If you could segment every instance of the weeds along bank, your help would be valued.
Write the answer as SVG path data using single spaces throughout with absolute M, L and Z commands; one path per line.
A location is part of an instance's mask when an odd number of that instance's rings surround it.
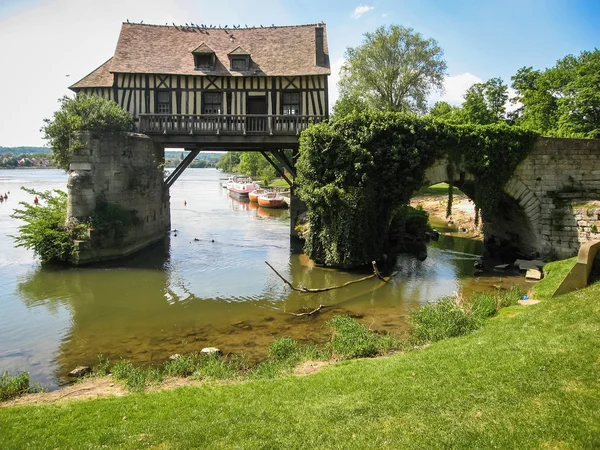
M 585 289 L 528 307 L 514 306 L 501 310 L 480 329 L 453 339 L 444 339 L 417 351 L 409 351 L 389 357 L 349 360 L 328 366 L 316 374 L 305 377 L 292 376 L 241 383 L 203 383 L 198 386 L 105 399 L 0 409 L 0 447 L 5 448 L 136 448 L 144 447 L 177 448 L 308 448 L 599 448 L 600 388 L 598 377 L 600 358 L 600 282 Z M 276 351 L 281 358 L 287 358 L 293 345 L 284 340 Z
M 289 337 L 278 338 L 270 345 L 266 360 L 255 364 L 242 355 L 199 354 L 177 355 L 159 367 L 139 367 L 126 360 L 111 361 L 100 356 L 98 365 L 93 368 L 91 377 L 103 377 L 110 374 L 115 381 L 122 383 L 129 391 L 138 392 L 151 387 L 160 388 L 161 384 L 172 377 L 189 378 L 193 380 L 218 381 L 244 381 L 276 378 L 292 374 L 297 367 L 307 362 L 331 362 L 388 355 L 399 352 L 410 351 L 433 342 L 470 333 L 481 327 L 486 318 L 493 316 L 501 308 L 516 304 L 522 293 L 517 287 L 494 294 L 475 294 L 469 301 L 458 297 L 448 297 L 415 310 L 409 317 L 411 328 L 409 335 L 402 339 L 389 333 L 379 334 L 371 330 L 365 325 L 348 316 L 336 316 L 326 323 L 331 336 L 325 345 L 301 344 Z M 30 386 L 28 373 L 11 376 L 5 372 L 0 379 L 0 399 L 5 400 L 40 390 L 39 386 Z

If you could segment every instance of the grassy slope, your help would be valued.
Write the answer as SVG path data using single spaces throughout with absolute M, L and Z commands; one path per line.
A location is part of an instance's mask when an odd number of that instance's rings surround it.
M 448 191 L 449 185 L 446 183 L 438 183 L 440 184 L 433 185 L 422 189 L 416 192 L 413 196 L 448 196 Z M 464 195 L 462 191 L 460 191 L 457 187 L 453 187 L 453 195 Z
M 0 409 L 0 448 L 20 448 L 28 444 L 35 448 L 143 447 L 176 448 L 207 447 L 230 448 L 357 448 L 600 448 L 600 282 L 589 288 L 530 307 L 513 307 L 503 310 L 482 329 L 470 335 L 437 343 L 424 350 L 387 358 L 349 361 L 329 367 L 314 375 L 228 385 L 214 385 L 148 394 L 133 394 L 126 397 L 67 403 L 59 405 Z
M 544 283 L 537 283 L 532 289 L 533 299 L 549 299 L 577 262 L 577 257 L 573 257 L 568 259 L 555 261 L 547 264 L 543 267 L 544 277 Z

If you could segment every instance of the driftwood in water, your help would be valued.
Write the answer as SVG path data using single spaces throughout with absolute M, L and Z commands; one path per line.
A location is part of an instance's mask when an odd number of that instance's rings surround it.
M 298 317 L 312 315 L 318 312 L 322 309 L 328 307 L 327 305 L 323 305 L 321 304 L 320 306 L 315 309 L 309 312 L 297 313 L 288 313 L 291 315 Z
M 372 262 L 374 273 L 368 276 L 363 277 L 359 279 L 349 281 L 341 285 L 322 288 L 316 288 L 296 287 L 289 281 L 279 274 L 275 268 L 266 261 L 265 262 L 275 273 L 279 278 L 293 290 L 298 292 L 311 293 L 315 293 L 324 292 L 332 290 L 341 288 L 376 277 L 380 279 L 386 283 L 389 279 L 382 277 L 378 269 L 375 261 Z

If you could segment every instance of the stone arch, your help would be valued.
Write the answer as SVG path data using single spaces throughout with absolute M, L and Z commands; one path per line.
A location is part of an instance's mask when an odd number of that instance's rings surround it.
M 537 195 L 526 186 L 518 177 L 513 175 L 504 187 L 499 200 L 501 206 L 496 214 L 484 223 L 484 235 L 486 240 L 493 236 L 504 245 L 511 247 L 525 254 L 539 251 L 540 245 L 540 231 L 542 205 Z M 449 161 L 445 159 L 438 159 L 425 171 L 424 186 L 429 186 L 450 181 L 448 170 Z M 473 188 L 477 189 L 477 183 L 474 176 L 459 165 L 455 170 L 453 183 L 467 194 L 472 199 Z

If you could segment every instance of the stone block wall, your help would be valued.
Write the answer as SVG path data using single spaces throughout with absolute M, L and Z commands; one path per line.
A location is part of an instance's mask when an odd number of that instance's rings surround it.
M 512 178 L 505 187 L 505 191 L 519 202 L 530 222 L 533 230 L 538 237 L 539 241 L 536 246 L 541 254 L 561 258 L 577 255 L 580 244 L 598 238 L 586 230 L 586 225 L 577 223 L 582 220 L 573 209 L 573 204 L 579 204 L 600 198 L 600 140 L 577 139 L 541 138 L 536 143 L 531 153 L 517 168 Z
M 118 205 L 126 210 L 135 211 L 136 223 L 125 231 L 122 236 L 97 236 L 92 229 L 89 241 L 79 242 L 79 255 L 73 262 L 77 264 L 85 264 L 124 257 L 164 238 L 170 227 L 170 206 L 168 190 L 163 181 L 163 171 L 164 153 L 162 147 L 157 146 L 145 135 L 131 133 L 123 134 L 106 134 L 99 137 L 92 136 L 88 133 L 82 133 L 80 137 L 82 145 L 71 157 L 68 184 L 68 219 L 73 218 L 85 222 L 93 213 L 100 202 Z

